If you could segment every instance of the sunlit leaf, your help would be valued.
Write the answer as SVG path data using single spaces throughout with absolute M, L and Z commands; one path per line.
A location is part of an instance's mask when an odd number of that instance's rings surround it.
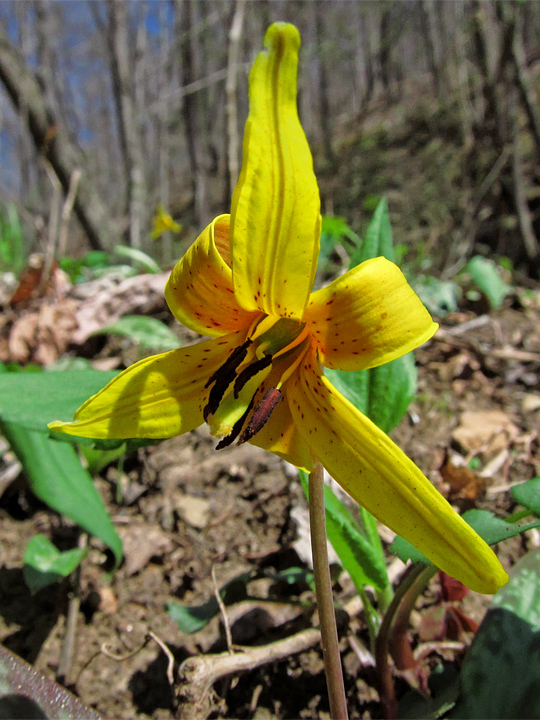
M 37 534 L 31 538 L 26 547 L 23 560 L 23 572 L 26 584 L 33 594 L 46 586 L 53 584 L 70 575 L 80 563 L 88 552 L 86 548 L 76 548 L 61 552 L 42 534 Z

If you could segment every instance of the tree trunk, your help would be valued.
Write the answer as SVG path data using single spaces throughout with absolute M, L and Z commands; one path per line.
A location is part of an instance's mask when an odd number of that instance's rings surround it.
M 84 158 L 78 147 L 70 141 L 67 131 L 60 120 L 47 105 L 39 81 L 18 50 L 11 43 L 4 27 L 0 25 L 0 79 L 22 119 L 27 125 L 38 152 L 50 162 L 66 194 L 73 172 L 84 165 Z M 95 249 L 104 249 L 108 245 L 106 236 L 109 225 L 106 208 L 89 180 L 83 175 L 80 181 L 78 192 L 74 207 L 75 214 L 86 232 L 91 246 Z
M 244 21 L 246 0 L 237 0 L 234 15 L 229 34 L 229 41 L 228 62 L 226 84 L 226 108 L 228 144 L 227 148 L 228 166 L 228 194 L 231 196 L 239 175 L 239 148 L 240 144 L 238 122 L 238 104 L 237 91 L 238 69 L 240 53 L 240 43 Z
M 206 155 L 203 140 L 208 118 L 201 117 L 200 108 L 200 93 L 194 92 L 184 96 L 183 110 L 189 158 L 192 176 L 196 222 L 201 227 L 209 221 L 209 211 L 207 191 L 207 179 L 203 159 Z M 198 15 L 198 3 L 194 0 L 177 0 L 177 7 L 183 14 L 183 26 L 186 36 L 182 48 L 183 82 L 184 86 L 194 82 L 196 78 L 201 80 L 200 73 L 201 62 L 200 53 L 200 42 L 197 35 Z
M 119 120 L 119 130 L 122 152 L 127 178 L 127 192 L 126 203 L 129 220 L 129 237 L 131 246 L 137 248 L 141 247 L 145 192 L 144 182 L 145 178 L 142 145 L 136 110 L 135 93 L 132 81 L 132 63 L 130 59 L 130 49 L 128 3 L 109 0 L 109 47 L 111 55 L 111 66 L 116 107 Z

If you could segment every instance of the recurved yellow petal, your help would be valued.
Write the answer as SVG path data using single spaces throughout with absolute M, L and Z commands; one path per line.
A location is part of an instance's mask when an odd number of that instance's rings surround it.
M 112 380 L 106 387 L 83 404 L 76 412 L 74 421 L 69 423 L 53 422 L 48 426 L 52 430 L 78 436 L 102 439 L 111 438 L 169 438 L 188 432 L 203 423 L 203 409 L 208 399 L 209 389 L 205 387 L 207 380 L 225 361 L 233 349 L 243 342 L 246 332 L 238 332 L 223 338 L 208 341 L 141 360 Z
M 264 50 L 256 59 L 250 74 L 250 111 L 245 130 L 241 173 L 233 198 L 231 218 L 231 243 L 235 294 L 240 305 L 248 310 L 259 310 L 270 315 L 300 319 L 308 299 L 315 273 L 319 247 L 320 223 L 320 200 L 310 150 L 298 117 L 296 100 L 298 55 L 300 39 L 297 29 L 289 24 L 275 23 L 267 30 Z
M 286 385 L 283 389 L 284 396 L 280 402 L 273 411 L 268 421 L 264 426 L 249 442 L 277 455 L 294 465 L 308 472 L 312 470 L 315 464 L 311 451 L 294 423 L 287 401 Z
M 374 367 L 389 362 L 426 342 L 436 331 L 438 327 L 397 266 L 383 257 L 368 260 L 311 295 L 304 317 L 318 349 L 321 362 L 327 367 L 350 371 Z
M 219 337 L 249 326 L 257 313 L 247 311 L 239 305 L 234 293 L 229 251 L 229 215 L 223 215 L 216 218 L 201 234 L 176 265 L 168 280 L 165 291 L 166 300 L 173 315 L 184 325 L 198 333 L 212 337 Z
M 470 588 L 483 593 L 493 593 L 508 581 L 508 577 L 492 550 L 463 520 L 437 491 L 411 460 L 381 431 L 340 394 L 322 374 L 313 358 L 303 363 L 294 387 L 288 394 L 292 415 L 307 443 L 328 471 L 352 497 L 382 522 L 409 541 L 445 572 L 460 580 Z

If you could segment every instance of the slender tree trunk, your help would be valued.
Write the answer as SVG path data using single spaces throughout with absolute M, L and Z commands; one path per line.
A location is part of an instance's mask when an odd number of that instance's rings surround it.
M 209 211 L 207 191 L 207 181 L 203 158 L 206 156 L 203 140 L 208 118 L 204 118 L 200 112 L 200 94 L 196 92 L 184 95 L 183 112 L 190 165 L 191 170 L 196 222 L 199 226 L 205 225 L 209 219 Z M 183 27 L 186 37 L 182 46 L 183 76 L 183 85 L 188 85 L 200 77 L 200 48 L 197 27 L 199 23 L 197 0 L 177 0 L 177 7 L 183 14 Z
M 523 38 L 523 20 L 520 5 L 513 8 L 516 15 L 513 28 L 512 58 L 516 71 L 517 81 L 522 99 L 526 112 L 530 128 L 536 143 L 537 153 L 540 154 L 540 100 L 534 83 L 528 71 Z
M 129 219 L 129 239 L 132 247 L 139 248 L 142 242 L 142 221 L 144 210 L 145 188 L 144 160 L 141 137 L 136 110 L 135 95 L 132 79 L 132 62 L 130 56 L 129 17 L 129 5 L 122 1 L 108 0 L 109 16 L 109 43 L 115 100 L 119 121 L 119 134 L 123 158 L 127 179 L 126 208 Z
M 240 144 L 238 122 L 238 104 L 237 91 L 238 69 L 240 54 L 240 44 L 245 15 L 245 8 L 246 0 L 237 0 L 234 15 L 229 33 L 228 62 L 226 84 L 226 108 L 228 144 L 227 150 L 228 164 L 228 193 L 230 197 L 239 175 L 239 166 Z
M 40 83 L 18 50 L 12 46 L 5 29 L 0 24 L 0 79 L 23 121 L 27 123 L 28 128 L 38 152 L 50 162 L 65 192 L 67 194 L 72 173 L 84 165 L 84 158 L 78 147 L 72 143 L 62 122 L 47 105 Z M 87 176 L 83 175 L 80 180 L 78 193 L 74 206 L 75 213 L 86 233 L 91 246 L 96 249 L 104 249 L 108 244 L 106 240 L 109 223 L 107 209 Z
M 325 34 L 322 14 L 324 11 L 324 6 L 319 3 L 315 3 L 315 25 L 316 31 L 317 53 L 319 60 L 319 96 L 320 114 L 319 112 L 323 147 L 325 158 L 328 162 L 334 162 L 335 157 L 332 145 L 332 130 L 330 113 L 329 92 L 329 86 L 324 44 Z

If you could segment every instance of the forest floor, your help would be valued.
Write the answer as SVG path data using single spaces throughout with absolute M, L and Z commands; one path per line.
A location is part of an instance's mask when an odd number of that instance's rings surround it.
M 320 645 L 311 629 L 316 624 L 313 593 L 306 584 L 274 581 L 268 576 L 293 567 L 309 569 L 309 537 L 306 503 L 294 470 L 276 457 L 249 445 L 214 452 L 214 441 L 201 429 L 127 456 L 120 481 L 115 466 L 109 466 L 95 482 L 124 544 L 125 561 L 117 572 L 110 572 L 110 560 L 100 542 L 90 539 L 91 550 L 80 571 L 80 612 L 76 633 L 76 648 L 67 676 L 67 686 L 106 718 L 267 718 L 328 717 L 328 706 Z M 540 292 L 531 291 L 508 298 L 502 310 L 478 315 L 471 311 L 447 316 L 437 336 L 415 354 L 419 369 L 419 392 L 409 412 L 392 437 L 451 501 L 462 509 L 481 506 L 503 515 L 513 509 L 508 487 L 540 474 L 538 447 L 540 397 L 537 387 L 540 364 Z M 60 547 L 74 547 L 78 529 L 33 498 L 20 478 L 6 488 L 0 500 L 2 559 L 0 570 L 0 642 L 50 677 L 55 676 L 65 635 L 69 581 L 31 595 L 22 577 L 23 551 L 30 536 L 43 532 Z M 181 632 L 167 611 L 167 603 L 206 604 L 224 584 L 248 571 L 259 577 L 249 584 L 249 593 L 260 600 L 241 599 L 246 584 L 234 585 L 225 610 L 234 645 L 259 651 L 268 659 L 257 666 L 204 685 L 210 665 L 201 665 L 199 678 L 178 671 L 183 660 L 228 651 L 225 627 L 220 613 L 201 631 L 190 635 Z M 367 641 L 366 626 L 350 580 L 343 575 L 335 582 L 335 597 L 339 607 L 341 647 L 350 717 L 382 717 L 374 670 L 368 654 L 360 649 Z M 449 651 L 444 636 L 429 637 L 425 612 L 440 601 L 436 578 L 422 597 L 410 631 L 414 647 L 430 646 L 423 662 L 428 669 L 443 661 L 459 666 L 471 634 L 460 635 L 460 646 Z M 498 550 L 507 569 L 528 548 L 538 543 L 538 532 L 503 543 Z M 460 604 L 465 615 L 479 623 L 490 599 L 470 592 Z M 100 349 L 99 362 L 120 356 L 118 340 Z M 476 468 L 464 480 L 455 468 L 462 460 Z M 407 690 L 405 679 L 398 679 L 399 695 Z M 391 532 L 381 529 L 385 543 L 391 541 Z M 122 490 L 122 502 L 116 500 L 118 480 Z M 399 574 L 399 561 L 391 567 Z

